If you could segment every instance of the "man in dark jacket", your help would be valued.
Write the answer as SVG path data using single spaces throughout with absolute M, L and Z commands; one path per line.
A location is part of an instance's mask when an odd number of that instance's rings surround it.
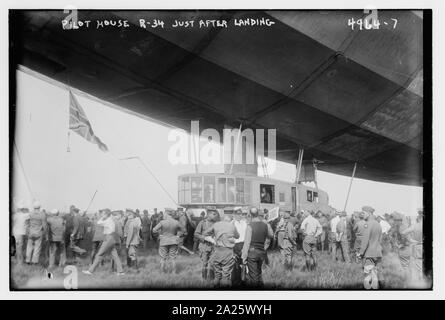
M 105 239 L 105 236 L 103 232 L 104 228 L 102 225 L 98 224 L 98 222 L 102 217 L 104 215 L 105 209 L 101 210 L 99 210 L 99 212 L 94 215 L 92 223 L 92 242 L 91 259 L 91 263 L 93 263 L 96 255 L 102 243 Z
M 145 249 L 148 247 L 148 243 L 150 239 L 151 227 L 151 222 L 150 218 L 148 214 L 148 210 L 143 210 L 143 214 L 141 218 L 141 233 L 143 245 L 144 250 Z
M 257 208 L 254 207 L 250 209 L 250 215 L 252 219 L 250 223 L 247 227 L 242 253 L 242 259 L 244 264 L 247 265 L 248 270 L 247 277 L 247 285 L 254 287 L 263 287 L 262 272 L 262 265 L 266 257 L 265 244 L 266 239 L 270 239 L 273 238 L 273 231 L 266 223 L 259 218 L 259 213 Z
M 78 260 L 80 255 L 85 254 L 86 250 L 80 247 L 80 243 L 83 239 L 86 233 L 87 222 L 83 212 L 82 216 L 78 208 L 74 207 L 72 210 L 74 214 L 73 217 L 73 228 L 70 235 L 70 248 L 73 252 Z
M 58 210 L 55 208 L 47 219 L 48 226 L 49 254 L 49 268 L 54 268 L 56 260 L 57 252 L 59 256 L 59 266 L 64 266 L 66 262 L 65 232 L 65 221 L 60 215 Z

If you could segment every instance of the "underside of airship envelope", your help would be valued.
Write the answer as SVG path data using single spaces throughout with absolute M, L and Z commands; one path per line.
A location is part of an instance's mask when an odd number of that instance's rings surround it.
M 348 25 L 349 19 L 362 19 L 367 16 L 361 11 L 86 11 L 79 10 L 78 21 L 90 21 L 89 27 L 82 26 L 75 30 L 64 30 L 61 23 L 67 14 L 60 11 L 22 11 L 14 15 L 15 36 L 13 46 L 15 59 L 18 64 L 142 116 L 146 116 L 173 126 L 190 130 L 190 120 L 200 120 L 200 129 L 211 128 L 222 129 L 226 125 L 237 127 L 242 123 L 246 128 L 277 128 L 277 159 L 292 163 L 298 158 L 298 148 L 304 147 L 304 160 L 319 160 L 318 169 L 349 176 L 357 162 L 356 177 L 378 181 L 410 185 L 423 185 L 423 13 L 404 10 L 378 10 L 380 29 L 364 30 Z M 128 23 L 128 27 L 102 26 L 96 22 L 113 21 L 118 24 Z M 174 27 L 176 21 L 194 21 L 193 27 Z M 227 27 L 212 25 L 213 20 L 227 22 Z M 247 19 L 256 25 L 240 26 Z M 261 19 L 274 23 L 260 26 Z M 164 27 L 153 26 L 160 21 L 165 22 Z

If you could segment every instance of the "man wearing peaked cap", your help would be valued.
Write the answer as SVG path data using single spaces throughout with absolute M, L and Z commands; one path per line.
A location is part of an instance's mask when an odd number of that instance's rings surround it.
M 213 280 L 214 276 L 214 270 L 210 262 L 214 252 L 214 244 L 207 240 L 208 238 L 204 235 L 204 231 L 210 229 L 213 225 L 218 219 L 217 211 L 207 210 L 207 216 L 202 219 L 198 224 L 195 230 L 194 236 L 199 242 L 198 248 L 202 265 L 202 278 L 205 280 Z

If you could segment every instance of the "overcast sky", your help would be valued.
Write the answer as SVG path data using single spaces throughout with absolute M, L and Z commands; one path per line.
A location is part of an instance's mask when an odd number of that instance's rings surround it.
M 49 211 L 54 208 L 65 209 L 73 204 L 85 210 L 97 189 L 97 193 L 90 210 L 106 207 L 117 209 L 123 209 L 127 207 L 145 209 L 171 207 L 175 206 L 169 197 L 137 161 L 120 161 L 119 158 L 138 155 L 154 173 L 173 198 L 177 201 L 177 178 L 179 174 L 194 173 L 195 169 L 194 165 L 171 165 L 167 158 L 169 148 L 174 144 L 167 139 L 171 128 L 125 113 L 82 96 L 75 95 L 87 115 L 96 134 L 110 149 L 110 153 L 104 153 L 95 145 L 88 142 L 73 132 L 70 135 L 70 152 L 67 152 L 67 144 L 69 97 L 68 91 L 22 72 L 17 71 L 17 116 L 15 140 L 34 195 Z M 380 213 L 396 211 L 415 216 L 416 209 L 422 206 L 422 188 L 382 183 L 358 179 L 354 179 L 347 210 L 351 212 L 360 208 L 364 205 L 371 205 Z M 350 178 L 323 172 L 319 172 L 318 177 L 319 188 L 328 192 L 331 206 L 343 210 Z M 30 204 L 33 197 L 28 190 L 22 170 L 14 152 L 14 181 L 13 198 Z M 295 166 L 278 162 L 277 171 L 270 177 L 291 182 L 295 177 Z

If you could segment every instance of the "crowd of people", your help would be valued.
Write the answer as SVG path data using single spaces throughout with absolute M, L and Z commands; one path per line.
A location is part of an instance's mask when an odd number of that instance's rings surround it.
M 293 260 L 296 251 L 303 250 L 305 258 L 305 271 L 311 272 L 317 269 L 317 252 L 328 250 L 333 260 L 341 261 L 347 264 L 358 263 L 363 265 L 365 287 L 379 288 L 378 267 L 383 257 L 391 252 L 398 257 L 407 279 L 423 279 L 423 236 L 422 232 L 423 210 L 419 209 L 416 221 L 411 221 L 405 216 L 396 212 L 389 214 L 376 214 L 372 207 L 366 206 L 349 216 L 344 212 L 337 211 L 333 214 L 303 210 L 297 214 L 281 209 L 277 218 L 269 219 L 268 209 L 250 208 L 237 208 L 230 214 L 222 214 L 216 208 L 207 208 L 197 217 L 187 210 L 167 209 L 159 214 L 155 208 L 151 215 L 146 209 L 142 213 L 137 209 L 115 210 L 103 209 L 93 214 L 87 214 L 72 205 L 66 214 L 56 209 L 49 212 L 44 211 L 38 202 L 34 202 L 31 212 L 26 206 L 19 204 L 12 217 L 13 254 L 17 264 L 40 264 L 50 269 L 67 264 L 74 264 L 89 257 L 90 267 L 82 272 L 88 275 L 93 275 L 98 265 L 103 264 L 106 256 L 111 256 L 112 266 L 118 276 L 124 274 L 122 258 L 126 258 L 125 268 L 138 269 L 138 254 L 148 249 L 150 241 L 158 247 L 161 271 L 168 272 L 175 270 L 175 261 L 181 251 L 188 255 L 199 254 L 203 280 L 214 282 L 215 286 L 249 287 L 263 287 L 262 270 L 269 264 L 268 251 L 279 250 L 284 268 L 288 270 L 298 267 Z M 89 239 L 90 244 L 86 247 L 84 239 Z

